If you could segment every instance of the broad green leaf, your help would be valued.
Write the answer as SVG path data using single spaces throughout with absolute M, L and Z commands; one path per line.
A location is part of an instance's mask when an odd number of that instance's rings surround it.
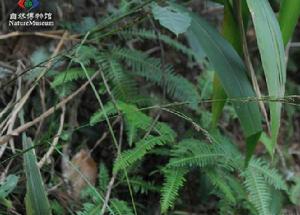
M 278 19 L 282 33 L 282 34 L 284 45 L 286 45 L 290 39 L 292 35 L 299 18 L 300 14 L 300 1 L 298 0 L 283 0 L 281 4 L 281 6 Z
M 214 76 L 213 85 L 213 94 L 212 113 L 212 128 L 216 128 L 217 124 L 218 121 L 221 116 L 223 108 L 224 108 L 227 98 L 226 92 L 225 91 L 222 85 L 219 77 L 217 73 L 215 72 Z
M 159 20 L 160 24 L 178 36 L 180 34 L 186 32 L 191 23 L 191 19 L 188 13 L 187 12 L 183 12 L 179 10 L 175 7 L 170 6 L 162 7 L 157 4 L 158 3 L 153 3 L 152 6 L 152 11 L 153 15 L 156 20 Z
M 245 67 L 241 59 L 232 46 L 213 28 L 205 21 L 196 15 L 197 14 L 189 13 L 192 18 L 192 23 L 186 34 L 187 38 L 191 36 L 196 37 L 206 53 L 209 60 L 220 78 L 221 83 L 229 99 L 242 100 L 248 97 L 254 97 L 255 94 L 249 81 Z M 244 131 L 247 138 L 247 145 L 251 145 L 251 147 L 247 147 L 254 149 L 262 129 L 261 126 L 261 116 L 257 102 L 232 101 Z M 251 153 L 248 153 L 249 156 Z
M 271 6 L 267 0 L 247 0 L 247 2 L 253 21 L 256 33 L 258 45 L 268 89 L 268 93 L 271 98 L 280 98 L 284 96 L 285 90 L 286 74 L 285 55 L 283 42 L 281 33 L 280 28 L 275 15 L 272 10 Z M 275 145 L 277 141 L 280 125 L 281 110 L 282 104 L 278 102 L 270 102 L 271 129 L 272 145 L 272 151 L 274 152 Z
M 262 134 L 260 138 L 260 141 L 263 143 L 267 150 L 271 157 L 273 154 L 273 149 L 272 144 L 273 146 L 271 138 L 264 132 L 262 132 Z
M 238 24 L 235 19 L 233 13 L 232 8 L 228 0 L 227 0 L 225 1 L 224 2 L 224 16 L 222 29 L 224 38 L 231 43 L 231 44 L 240 55 L 243 53 L 242 50 L 242 43 L 239 29 Z M 212 126 L 215 127 L 217 126 L 217 122 L 222 113 L 222 111 L 226 102 L 227 96 L 224 89 L 221 84 L 220 77 L 219 79 L 218 74 L 215 73 L 213 85 L 213 98 L 214 102 L 212 104 Z
M 11 175 L 7 176 L 7 177 L 4 182 L 0 184 L 0 199 L 5 198 L 11 193 L 16 186 L 19 179 L 19 177 L 14 175 Z
M 224 0 L 224 16 L 222 29 L 222 33 L 224 37 L 235 49 L 240 56 L 243 56 L 242 38 L 240 34 L 240 30 L 237 21 L 236 15 L 232 9 L 237 8 L 236 2 L 230 3 L 229 0 Z M 217 74 L 215 73 L 214 81 L 213 86 L 214 90 L 213 91 L 213 99 L 214 101 L 212 105 L 212 127 L 216 127 L 218 119 L 221 115 L 223 109 L 227 98 L 227 96 L 222 86 L 219 78 Z M 241 2 L 243 21 L 245 25 L 248 23 L 248 10 L 246 2 L 243 1 Z
M 50 215 L 51 213 L 50 207 L 42 178 L 40 171 L 37 165 L 37 160 L 36 155 L 33 148 L 24 154 L 24 167 L 26 175 L 26 186 L 27 190 L 25 199 L 26 207 L 26 211 L 28 215 Z M 33 143 L 32 143 L 31 139 L 27 138 L 23 132 L 23 150 L 27 150 L 33 147 Z

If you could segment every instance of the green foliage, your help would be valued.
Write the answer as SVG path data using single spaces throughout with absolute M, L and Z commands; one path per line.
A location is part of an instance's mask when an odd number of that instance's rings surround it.
M 108 185 L 109 183 L 110 178 L 109 177 L 109 173 L 107 168 L 103 162 L 100 163 L 99 172 L 99 178 L 98 176 L 99 182 L 99 188 L 101 193 L 105 193 Z
M 176 50 L 181 52 L 189 57 L 195 57 L 193 58 L 197 59 L 197 54 L 190 48 L 186 46 L 180 42 L 176 40 L 171 38 L 170 36 L 160 33 L 158 33 L 158 35 L 152 30 L 142 29 L 139 29 L 135 30 L 128 30 L 119 32 L 119 35 L 125 38 L 125 39 L 129 39 L 133 37 L 136 37 L 142 40 L 145 39 L 151 40 L 155 40 L 158 38 L 157 37 L 163 42 Z M 203 61 L 198 61 L 201 62 Z
M 26 209 L 27 214 L 34 215 L 44 214 L 45 215 L 51 214 L 51 211 L 46 192 L 43 180 L 39 169 L 37 165 L 37 160 L 36 155 L 33 148 L 24 154 L 24 168 L 26 175 L 26 192 L 27 190 L 25 199 Z M 32 148 L 33 144 L 31 139 L 27 138 L 25 134 L 23 134 L 23 146 L 24 150 Z
M 95 60 L 96 55 L 97 57 L 98 49 L 97 51 L 96 47 L 83 45 L 79 45 L 75 50 L 74 54 L 71 56 L 70 56 L 72 60 L 73 61 L 78 63 L 82 63 L 83 65 L 87 65 L 91 64 L 92 60 Z
M 83 203 L 78 215 L 100 214 L 106 192 L 110 181 L 111 173 L 115 177 L 108 203 L 108 214 L 136 214 L 136 210 L 145 211 L 150 207 L 140 200 L 145 196 L 160 193 L 160 213 L 167 214 L 173 207 L 185 205 L 185 196 L 180 194 L 180 189 L 191 180 L 196 181 L 188 174 L 191 170 L 200 176 L 206 184 L 207 196 L 218 196 L 214 199 L 219 214 L 279 214 L 283 200 L 270 198 L 275 193 L 281 196 L 281 192 L 288 192 L 288 187 L 283 178 L 275 168 L 271 167 L 267 161 L 260 158 L 250 158 L 262 131 L 261 116 L 257 103 L 249 100 L 255 96 L 245 67 L 240 57 L 242 53 L 240 38 L 235 36 L 239 33 L 234 7 L 229 0 L 225 2 L 225 23 L 228 28 L 224 28 L 224 38 L 204 20 L 185 8 L 167 2 L 168 6 L 152 5 L 152 15 L 161 25 L 177 35 L 185 32 L 186 38 L 191 48 L 185 46 L 180 41 L 160 32 L 145 29 L 142 24 L 140 29 L 133 28 L 127 18 L 140 15 L 141 9 L 131 13 L 131 9 L 139 1 L 121 1 L 118 7 L 110 8 L 112 15 L 95 27 L 80 45 L 76 46 L 71 54 L 65 55 L 71 61 L 67 70 L 53 74 L 52 88 L 60 96 L 69 95 L 87 76 L 91 76 L 100 70 L 99 76 L 94 79 L 92 86 L 97 99 L 103 101 L 104 109 L 91 109 L 96 112 L 90 117 L 90 127 L 86 130 L 94 132 L 95 124 L 101 124 L 101 130 L 104 123 L 118 118 L 110 128 L 116 137 L 122 138 L 121 153 L 116 155 L 116 148 L 103 149 L 103 155 L 107 155 L 107 151 L 111 152 L 109 159 L 100 163 L 97 187 L 87 188 L 81 197 Z M 282 50 L 282 42 L 278 36 L 278 25 L 274 20 L 274 15 L 266 1 L 251 0 L 250 9 L 255 11 L 253 16 L 255 28 L 265 28 L 256 33 L 265 71 L 269 68 L 270 75 L 273 69 L 278 69 L 276 77 L 281 83 L 275 87 L 277 94 L 283 95 L 285 79 Z M 171 65 L 169 59 L 143 50 L 149 49 L 148 42 L 144 46 L 138 43 L 148 40 L 156 43 L 158 39 L 177 51 L 186 55 L 187 67 L 196 68 L 195 63 L 203 67 L 203 62 L 208 60 L 213 69 L 209 69 L 205 72 L 216 72 L 214 83 L 214 92 L 212 92 L 212 75 L 200 74 L 193 75 L 177 74 L 177 64 Z M 216 125 L 227 96 L 231 100 L 246 136 L 247 156 L 243 156 L 237 147 L 216 129 Z M 28 192 L 27 199 L 27 208 L 36 210 L 39 201 L 44 201 L 44 207 L 48 206 L 41 176 L 35 164 L 36 160 L 32 151 L 25 153 Z M 224 99 L 213 106 L 213 117 L 208 111 L 211 94 L 215 93 L 213 99 Z M 290 198 L 295 204 L 299 191 L 298 182 L 291 191 Z M 273 52 L 273 62 L 266 66 L 266 52 Z M 279 120 L 272 124 L 272 134 L 276 136 Z M 264 9 L 268 17 L 258 23 L 256 12 L 262 18 Z M 115 28 L 115 20 L 121 20 L 127 25 Z M 111 135 L 106 135 L 103 147 L 111 143 Z M 121 46 L 133 38 L 139 38 L 127 47 Z M 222 132 L 231 131 L 231 126 L 222 126 Z M 117 131 L 121 128 L 120 121 L 124 124 L 124 133 Z M 274 38 L 266 43 L 262 47 L 261 42 L 269 38 Z M 174 104 L 166 104 L 167 100 L 179 101 Z M 32 189 L 35 184 L 41 197 Z M 275 104 L 278 119 L 279 105 Z M 84 27 L 91 28 L 91 20 Z M 203 130 L 210 128 L 211 122 L 215 130 Z M 195 197 L 200 188 L 195 186 Z M 81 69 L 87 67 L 87 74 Z M 198 76 L 200 82 L 194 83 Z M 34 167 L 29 172 L 29 165 Z M 266 29 L 265 22 L 270 23 Z M 79 63 L 83 67 L 77 69 Z M 30 152 L 31 160 L 27 157 Z M 245 160 L 249 161 L 245 167 Z M 272 147 L 267 148 L 272 151 Z
M 0 183 L 0 204 L 4 205 L 5 207 L 9 209 L 12 208 L 12 203 L 11 201 L 7 199 L 8 195 L 14 190 L 18 182 L 19 178 L 18 176 L 14 175 L 8 175 L 4 181 Z
M 153 125 L 152 131 L 159 135 L 164 135 L 170 141 L 172 141 L 176 135 L 172 129 L 167 125 L 163 123 L 158 122 L 152 125 L 153 119 L 147 115 L 143 113 L 134 105 L 129 104 L 122 102 L 118 102 L 117 105 L 117 110 L 114 104 L 109 102 L 104 108 L 104 110 L 100 110 L 93 115 L 90 120 L 90 124 L 94 124 L 104 120 L 104 112 L 109 116 L 116 114 L 118 109 L 123 114 L 126 125 L 127 135 L 129 145 L 132 145 L 132 143 L 136 138 L 138 130 L 142 130 L 147 132 Z
M 136 193 L 147 194 L 151 192 L 158 192 L 160 191 L 160 187 L 157 186 L 151 182 L 144 180 L 141 177 L 137 176 L 135 177 L 131 177 L 130 179 L 130 183 L 132 187 L 134 192 Z
M 190 107 L 197 110 L 198 103 L 200 99 L 199 95 L 194 85 L 187 80 L 183 77 L 174 73 L 174 68 L 170 65 L 166 65 L 163 71 L 160 60 L 155 58 L 150 57 L 143 52 L 135 50 L 123 49 L 116 49 L 112 51 L 112 55 L 118 59 L 123 60 L 129 65 L 134 73 L 139 76 L 143 77 L 147 80 L 155 84 L 165 88 L 168 95 L 179 101 L 188 102 Z
M 268 184 L 274 186 L 274 188 L 278 189 L 279 190 L 283 190 L 287 191 L 288 189 L 286 184 L 284 180 L 281 175 L 279 175 L 277 170 L 270 167 L 267 163 L 267 162 L 260 159 L 254 159 L 250 161 L 249 166 L 248 168 L 250 169 L 258 175 L 261 175 Z
M 240 57 L 229 43 L 225 39 L 220 36 L 218 32 L 214 29 L 206 22 L 194 13 L 189 13 L 192 18 L 192 23 L 186 34 L 187 38 L 191 38 L 201 45 L 207 55 L 208 59 L 220 78 L 220 81 L 226 93 L 229 98 L 239 99 L 256 96 L 255 95 L 254 91 L 249 81 L 246 69 Z M 261 113 L 260 115 L 258 104 L 252 102 L 242 103 L 239 101 L 233 103 L 234 106 L 242 126 L 247 138 L 248 158 L 252 155 L 256 144 L 262 129 L 261 126 Z M 188 10 L 182 8 L 183 12 Z
M 263 177 L 255 172 L 253 169 L 249 169 L 251 170 L 246 171 L 244 175 L 245 177 L 245 181 L 244 183 L 246 188 L 249 193 L 249 199 L 253 204 L 257 210 L 259 214 L 263 215 L 267 215 L 271 214 L 270 211 L 270 202 L 271 198 L 270 193 L 270 189 L 269 185 L 265 182 Z
M 166 170 L 165 173 L 165 181 L 162 188 L 161 193 L 161 211 L 162 213 L 166 213 L 169 208 L 173 207 L 175 201 L 177 196 L 178 196 L 179 189 L 183 186 L 185 180 L 184 176 L 186 172 L 186 171 L 182 169 L 178 169 L 172 170 L 174 169 L 170 170 Z
M 194 139 L 185 139 L 173 146 L 171 158 L 166 166 L 167 170 L 176 171 L 180 170 L 185 171 L 199 166 L 216 190 L 214 193 L 221 198 L 220 208 L 223 212 L 227 208 L 236 208 L 240 203 L 245 201 L 244 209 L 254 212 L 251 205 L 253 205 L 259 214 L 270 214 L 271 202 L 270 194 L 272 186 L 278 190 L 287 191 L 287 186 L 282 178 L 275 169 L 271 168 L 266 162 L 260 159 L 251 159 L 247 168 L 244 170 L 243 157 L 237 150 L 227 139 L 218 134 L 212 134 L 212 137 L 215 142 L 210 144 Z M 162 197 L 169 196 L 167 201 L 163 201 L 164 205 L 164 212 L 174 205 L 175 197 L 178 193 L 177 187 L 173 192 L 169 189 L 162 189 Z M 180 188 L 185 177 L 180 176 Z M 236 178 L 236 173 L 242 176 L 242 178 Z M 167 178 L 166 184 L 171 180 Z M 169 177 L 174 174 L 174 171 Z
M 300 2 L 296 0 L 282 0 L 281 2 L 281 6 L 279 14 L 278 21 L 279 22 L 282 34 L 284 45 L 286 45 L 291 38 L 295 29 L 298 19 L 300 15 Z
M 299 206 L 300 204 L 300 178 L 298 177 L 296 177 L 295 183 L 291 188 L 289 196 L 291 201 L 295 204 Z
M 158 3 L 153 3 L 152 6 L 152 12 L 155 19 L 159 21 L 161 25 L 168 29 L 172 32 L 177 36 L 182 33 L 186 32 L 191 23 L 191 19 L 188 13 L 180 11 L 176 7 L 172 7 L 172 5 L 166 7 L 162 7 L 157 4 Z
M 136 83 L 132 77 L 124 69 L 119 62 L 112 57 L 113 56 L 109 56 L 103 57 L 102 56 L 98 58 L 98 61 L 102 67 L 105 73 L 105 77 L 110 81 L 112 82 L 113 86 L 112 92 L 115 97 L 116 98 L 122 101 L 129 102 L 129 101 L 133 102 L 134 100 L 139 98 L 138 97 Z
M 229 202 L 233 204 L 236 204 L 237 201 L 234 193 L 232 189 L 229 185 L 227 180 L 226 180 L 228 176 L 224 171 L 216 170 L 218 169 L 209 170 L 210 169 L 206 170 L 206 174 L 213 186 L 217 188 L 218 190 L 222 192 L 224 198 Z M 217 193 L 219 193 L 218 191 Z
M 241 57 L 242 55 L 242 41 L 239 27 L 234 15 L 235 15 L 232 6 L 229 2 L 228 0 L 227 0 L 225 1 L 224 2 L 224 19 L 222 29 L 222 33 L 225 39 L 227 39 L 237 52 Z M 219 119 L 222 113 L 222 111 L 226 102 L 227 96 L 223 87 L 222 87 L 220 79 L 217 73 L 215 73 L 213 85 L 213 99 L 216 100 L 222 100 L 224 101 L 219 101 L 213 102 L 212 107 L 212 127 L 216 127 L 218 119 Z
M 116 199 L 113 199 L 110 201 L 112 212 L 109 214 L 114 215 L 132 215 L 134 214 L 131 208 L 128 206 L 127 202 L 120 200 Z
M 193 167 L 197 166 L 200 167 L 204 167 L 209 165 L 213 165 L 219 162 L 227 163 L 228 159 L 229 159 L 221 148 L 216 145 L 210 145 L 195 139 L 186 139 L 175 145 L 172 151 L 173 156 L 168 164 L 168 167 Z
M 6 198 L 13 190 L 16 186 L 18 182 L 19 178 L 18 176 L 14 175 L 10 175 L 6 177 L 5 181 L 0 183 L 0 199 Z
M 285 53 L 283 41 L 282 36 L 278 22 L 276 17 L 268 1 L 266 0 L 247 0 L 247 3 L 252 16 L 253 22 L 256 32 L 257 40 L 263 67 L 268 89 L 268 93 L 271 98 L 282 98 L 285 94 L 286 72 Z M 270 102 L 271 129 L 272 141 L 272 150 L 274 154 L 274 152 L 277 141 L 280 125 L 281 110 L 282 104 L 279 102 Z
M 57 75 L 55 77 L 51 84 L 53 88 L 55 88 L 59 86 L 63 85 L 69 82 L 76 81 L 80 79 L 86 79 L 86 78 L 85 74 L 81 68 L 73 68 L 71 69 L 70 69 L 60 73 Z M 95 72 L 95 70 L 93 69 L 87 69 L 88 73 L 90 76 L 94 74 Z
M 173 138 L 166 134 L 163 134 L 159 136 L 155 136 L 149 135 L 138 142 L 136 143 L 136 147 L 130 150 L 125 151 L 121 153 L 121 154 L 117 159 L 114 165 L 113 172 L 117 172 L 122 169 L 125 169 L 131 165 L 135 162 L 141 159 L 151 150 L 155 147 L 155 146 L 160 145 L 160 146 L 172 141 L 174 139 Z

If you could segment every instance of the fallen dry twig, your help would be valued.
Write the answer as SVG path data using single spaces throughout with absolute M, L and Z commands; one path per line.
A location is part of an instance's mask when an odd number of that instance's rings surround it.
M 66 108 L 64 104 L 62 107 L 62 111 L 60 119 L 60 125 L 57 133 L 53 140 L 51 145 L 49 149 L 43 157 L 38 163 L 38 167 L 41 168 L 49 158 L 54 151 L 57 144 L 60 136 L 61 136 L 63 129 L 65 118 Z
M 26 123 L 23 125 L 15 129 L 9 134 L 0 137 L 0 145 L 3 144 L 4 144 L 12 138 L 19 135 L 21 133 L 25 131 L 34 125 L 35 125 L 41 121 L 42 120 L 48 117 L 52 114 L 58 109 L 65 105 L 71 100 L 76 97 L 79 93 L 86 89 L 86 88 L 89 84 L 89 81 L 87 81 L 77 90 L 74 93 L 67 97 L 59 103 L 56 105 L 55 105 L 42 114 L 38 117 L 31 121 Z M 91 78 L 92 81 L 99 73 L 99 71 L 98 70 Z

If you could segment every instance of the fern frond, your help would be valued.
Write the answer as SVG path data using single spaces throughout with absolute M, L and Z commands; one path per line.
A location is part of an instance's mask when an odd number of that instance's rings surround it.
M 91 203 L 87 202 L 89 203 L 85 203 L 84 202 L 82 211 L 80 211 L 76 212 L 76 215 L 96 215 L 100 213 L 101 208 L 100 206 L 93 203 Z
M 195 139 L 185 139 L 175 146 L 175 149 L 172 150 L 172 157 L 169 162 L 167 166 L 170 167 L 191 167 L 195 166 L 202 167 L 209 165 L 213 165 L 219 163 L 217 162 L 227 163 L 229 158 L 226 157 L 224 153 L 216 143 L 211 145 L 207 144 Z
M 113 169 L 114 172 L 117 172 L 122 169 L 125 169 L 135 162 L 143 158 L 145 155 L 147 153 L 156 146 L 159 145 L 163 145 L 169 142 L 170 142 L 170 136 L 168 135 L 154 136 L 150 135 L 136 143 L 136 147 L 130 150 L 129 150 L 122 152 L 115 162 Z
M 56 75 L 52 83 L 51 84 L 52 87 L 55 88 L 59 86 L 68 82 L 75 81 L 81 79 L 86 79 L 86 76 L 84 72 L 81 68 L 72 68 Z M 92 76 L 95 72 L 95 70 L 90 68 L 88 68 L 87 71 L 90 76 Z
M 271 199 L 270 192 L 270 188 L 269 186 L 261 175 L 256 173 L 254 169 L 250 168 L 249 168 L 242 174 L 245 178 L 244 184 L 249 194 L 249 200 L 254 206 L 260 215 L 269 215 L 271 214 L 270 209 L 270 203 Z
M 137 93 L 138 91 L 136 86 L 136 82 L 134 80 L 128 73 L 124 71 L 123 67 L 115 60 L 110 56 L 103 55 L 99 55 L 97 59 L 97 62 L 101 65 L 106 77 L 112 84 L 112 93 L 116 99 L 126 102 L 132 102 L 136 101 L 139 97 Z
M 173 207 L 180 188 L 184 185 L 185 180 L 184 175 L 186 174 L 186 170 L 185 170 L 178 168 L 179 169 L 166 170 L 165 173 L 165 181 L 162 188 L 161 193 L 161 212 L 165 214 L 168 210 L 168 209 Z
M 158 38 L 166 44 L 183 53 L 190 57 L 195 57 L 196 55 L 194 51 L 188 47 L 184 45 L 178 41 L 166 35 L 159 33 Z M 119 35 L 125 38 L 126 39 L 134 37 L 137 37 L 143 39 L 155 40 L 157 39 L 157 35 L 155 31 L 151 30 L 141 29 L 137 29 L 139 30 L 128 30 L 119 32 Z
M 291 188 L 289 195 L 289 197 L 292 203 L 293 203 L 299 206 L 300 204 L 300 178 L 298 177 L 296 177 L 294 181 L 295 181 L 295 183 Z
M 102 162 L 101 161 L 99 168 L 99 188 L 102 193 L 105 193 L 110 180 L 108 171 L 104 163 Z
M 62 98 L 67 96 L 74 92 L 76 89 L 77 88 L 75 83 L 71 82 L 68 82 L 62 85 L 60 85 L 54 88 L 55 91 L 58 96 Z
M 79 45 L 74 51 L 75 51 L 74 55 L 72 56 L 71 57 L 74 62 L 81 63 L 86 66 L 90 64 L 92 60 L 95 60 L 98 52 L 96 48 L 92 46 Z
M 117 110 L 112 102 L 107 103 L 104 107 L 104 110 L 99 110 L 92 115 L 90 119 L 90 125 L 94 125 L 105 120 L 105 114 L 104 114 L 105 112 L 107 116 L 113 116 L 117 114 Z
M 222 171 L 215 169 L 206 169 L 205 171 L 206 175 L 209 179 L 212 185 L 222 192 L 224 197 L 228 201 L 233 204 L 236 204 L 237 200 L 236 201 L 235 195 L 228 183 L 226 179 L 227 179 L 227 175 Z
M 146 194 L 151 191 L 154 192 L 159 192 L 160 190 L 160 188 L 152 183 L 153 182 L 149 182 L 142 179 L 142 178 L 138 176 L 136 177 L 131 177 L 130 179 L 130 183 L 135 193 L 137 193 Z
M 125 103 L 120 101 L 117 102 L 117 107 L 121 112 L 124 116 L 126 127 L 128 142 L 130 146 L 137 134 L 138 129 L 145 131 L 149 131 L 148 130 L 152 125 L 153 119 L 142 112 L 134 105 Z M 169 136 L 170 140 L 172 140 L 176 137 L 176 133 L 166 124 L 161 122 L 157 122 L 153 127 L 153 131 L 155 134 Z M 104 112 L 100 110 L 91 117 L 90 122 L 92 125 L 96 123 L 104 120 Z M 113 103 L 108 103 L 105 107 L 105 113 L 109 116 L 116 114 L 117 112 Z
M 148 55 L 142 52 L 136 50 L 124 49 L 114 49 L 111 55 L 118 59 L 123 60 L 130 66 L 135 74 L 140 76 L 153 83 L 161 87 L 166 87 L 167 94 L 177 100 L 189 103 L 189 108 L 197 109 L 200 98 L 199 94 L 195 86 L 183 77 L 174 73 L 173 66 L 167 65 L 164 71 L 162 71 L 162 67 L 159 59 L 149 57 Z
M 112 199 L 110 201 L 110 205 L 112 210 L 113 211 L 109 213 L 112 215 L 134 215 L 134 214 L 132 210 L 125 201 L 116 199 Z
M 267 182 L 269 184 L 273 186 L 277 189 L 279 190 L 283 190 L 287 191 L 288 189 L 286 184 L 284 180 L 281 175 L 280 176 L 278 172 L 276 169 L 272 168 L 264 161 L 260 159 L 252 159 L 249 164 L 249 168 L 251 168 L 256 174 L 260 174 Z
M 219 215 L 234 215 L 235 213 L 234 209 L 231 203 L 224 199 L 221 199 L 218 203 Z

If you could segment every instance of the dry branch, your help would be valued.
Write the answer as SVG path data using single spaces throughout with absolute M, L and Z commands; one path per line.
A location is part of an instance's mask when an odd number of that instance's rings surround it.
M 77 96 L 78 94 L 84 90 L 85 90 L 89 83 L 89 81 L 87 81 L 77 90 L 72 94 L 64 99 L 56 105 L 52 107 L 38 117 L 31 121 L 15 129 L 9 134 L 0 137 L 0 145 L 3 144 L 4 144 L 12 138 L 16 136 L 19 136 L 19 134 L 25 131 L 34 125 L 35 125 L 41 121 L 42 120 L 48 117 L 52 114 L 58 109 L 65 105 L 71 100 Z M 100 72 L 96 72 L 91 78 L 92 81 L 99 73 Z

